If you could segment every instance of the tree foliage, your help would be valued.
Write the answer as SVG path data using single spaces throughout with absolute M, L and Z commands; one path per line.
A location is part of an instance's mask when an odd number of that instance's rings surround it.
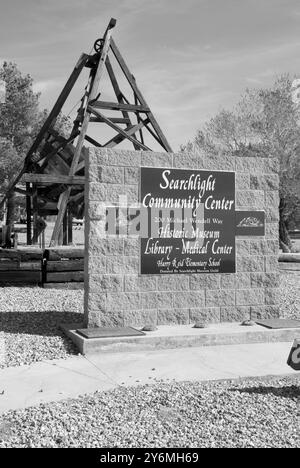
M 24 159 L 38 132 L 48 115 L 48 110 L 39 110 L 39 102 L 40 94 L 33 91 L 33 79 L 29 74 L 23 75 L 15 63 L 8 62 L 4 62 L 0 70 L 0 79 L 6 83 L 6 93 L 5 102 L 0 104 L 0 195 L 4 193 L 9 181 L 16 176 L 22 166 Z M 56 120 L 55 127 L 61 135 L 68 135 L 70 128 L 70 119 L 61 113 Z M 13 214 L 8 213 L 9 224 L 13 218 Z M 14 203 L 8 203 L 9 208 L 14 210 Z
M 247 89 L 233 110 L 222 110 L 204 125 L 197 133 L 194 140 L 181 147 L 182 150 L 200 149 L 208 153 L 224 152 L 230 154 L 239 154 L 243 156 L 271 157 L 278 158 L 280 163 L 280 208 L 281 240 L 285 243 L 290 243 L 287 232 L 288 227 L 300 205 L 300 105 L 294 101 L 291 91 L 293 79 L 287 74 L 277 78 L 272 87 L 267 89 Z

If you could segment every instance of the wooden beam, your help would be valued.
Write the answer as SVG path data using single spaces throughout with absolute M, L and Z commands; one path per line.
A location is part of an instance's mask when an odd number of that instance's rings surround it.
M 14 192 L 15 192 L 19 194 L 27 196 L 27 191 L 19 188 L 17 187 L 14 188 Z
M 89 103 L 96 100 L 98 95 L 100 82 L 104 71 L 106 58 L 110 47 L 111 35 L 111 29 L 115 26 L 115 21 L 111 21 L 108 26 L 103 40 L 104 40 L 96 72 L 93 80 L 91 84 L 91 89 L 88 97 L 87 98 L 86 106 L 84 110 L 84 117 L 80 135 L 79 136 L 76 147 L 69 174 L 70 176 L 74 176 L 76 171 L 83 146 L 91 114 L 89 108 Z M 50 246 L 55 246 L 58 242 L 60 229 L 67 207 L 68 201 L 71 191 L 70 186 L 65 192 L 60 195 L 58 203 L 58 213 L 51 239 Z
M 65 215 L 63 219 L 63 242 L 62 240 L 63 245 L 68 245 L 68 210 L 66 210 Z
M 36 174 L 26 173 L 23 177 L 23 181 L 27 183 L 34 183 L 48 185 L 58 184 L 73 185 L 84 185 L 85 181 L 85 177 L 77 176 L 64 175 L 54 174 Z
M 77 136 L 78 136 L 79 132 L 74 133 L 72 132 L 70 137 L 67 139 L 63 139 L 63 142 L 60 142 L 56 148 L 55 146 L 51 152 L 46 155 L 43 159 L 43 162 L 40 168 L 40 171 L 43 172 L 47 166 L 48 163 L 51 158 L 57 154 L 58 154 L 59 151 L 63 151 L 68 144 L 72 143 Z
M 56 119 L 60 112 L 80 74 L 85 65 L 88 58 L 88 54 L 82 54 L 79 59 L 67 82 L 57 100 L 54 106 L 42 127 L 37 137 L 29 151 L 26 157 L 26 161 L 28 161 L 32 155 L 37 149 L 44 137 L 45 132 L 50 128 L 54 120 Z
M 106 66 L 112 85 L 117 99 L 120 104 L 121 104 L 125 103 L 125 99 L 123 94 L 120 89 L 119 85 L 109 58 L 109 56 L 107 56 L 106 62 Z M 123 110 L 122 113 L 123 117 L 128 120 L 127 126 L 127 130 L 132 124 L 128 112 Z M 134 143 L 133 142 L 133 146 L 136 151 L 140 148 Z M 110 119 L 112 122 L 117 123 L 112 119 Z M 134 133 L 133 136 L 136 140 L 136 136 Z M 136 114 L 139 115 L 139 113 Z
M 140 123 L 130 127 L 128 127 L 123 131 L 126 133 L 127 137 L 123 134 L 119 134 L 110 140 L 105 144 L 103 146 L 108 148 L 112 148 L 120 143 L 130 136 L 135 134 L 138 131 L 144 126 L 144 123 L 140 122 Z M 136 143 L 134 144 L 138 146 Z
M 120 111 L 124 110 L 128 112 L 132 112 L 136 113 L 137 112 L 148 113 L 150 112 L 150 108 L 148 106 L 119 103 L 110 102 L 104 101 L 94 101 L 89 104 L 94 108 L 98 109 L 106 109 Z
M 94 110 L 96 109 L 91 109 L 91 112 L 95 114 L 96 115 L 98 115 L 104 119 L 106 123 L 118 133 L 124 136 L 124 138 L 126 138 L 132 142 L 136 143 L 139 147 L 140 148 L 144 150 L 151 151 L 151 149 L 144 145 L 140 142 L 131 136 L 126 133 L 126 131 L 109 120 L 110 119 L 106 117 L 98 111 Z
M 131 123 L 130 119 L 128 118 L 119 118 L 111 117 L 110 120 L 117 124 L 123 124 L 130 125 Z M 103 119 L 99 118 L 91 117 L 90 120 L 91 123 L 102 123 L 104 122 Z
M 77 202 L 83 198 L 84 198 L 84 191 L 83 191 L 79 193 L 77 193 L 77 194 L 70 197 L 70 202 Z
M 144 145 L 144 139 L 143 135 L 142 128 L 139 129 L 140 140 Z M 142 120 L 139 114 L 137 114 L 137 121 L 138 123 L 142 122 Z M 135 94 L 135 104 L 139 103 L 138 102 L 138 100 Z M 148 119 L 147 119 L 148 121 L 150 120 Z M 145 122 L 144 123 L 145 125 Z
M 85 168 L 85 160 L 84 160 L 80 162 L 79 163 L 77 167 L 76 173 L 80 172 L 81 170 Z
M 102 145 L 94 139 L 91 137 L 87 135 L 85 135 L 85 140 L 97 147 L 102 147 Z
M 31 218 L 32 214 L 31 203 L 31 195 L 30 197 L 31 191 L 31 187 L 29 183 L 27 183 L 26 186 L 26 193 L 27 191 L 26 200 L 26 214 L 27 218 L 26 222 L 27 226 L 27 245 L 31 245 L 31 241 L 32 237 L 31 232 Z
M 67 211 L 68 215 L 68 235 L 67 233 L 68 240 L 68 244 L 71 245 L 73 244 L 73 216 L 70 207 L 69 207 Z
M 39 213 L 38 212 L 38 192 L 37 185 L 35 184 L 33 185 L 32 200 L 32 204 L 33 224 L 33 233 L 32 242 L 33 244 L 37 244 L 38 240 L 38 235 L 37 222 Z
M 111 41 L 111 49 L 115 57 L 127 79 L 132 89 L 142 106 L 148 107 L 147 103 L 145 99 L 139 89 L 133 76 L 127 66 L 113 39 Z M 159 125 L 151 111 L 149 110 L 148 116 L 152 125 L 161 141 L 161 144 L 167 152 L 173 152 L 170 146 Z

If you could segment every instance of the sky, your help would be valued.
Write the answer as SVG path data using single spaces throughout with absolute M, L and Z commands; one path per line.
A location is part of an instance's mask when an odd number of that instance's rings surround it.
M 35 83 L 35 90 L 41 92 L 41 106 L 51 108 L 82 52 L 90 52 L 95 39 L 102 36 L 111 17 L 117 18 L 117 24 L 113 32 L 113 36 L 148 103 L 161 126 L 174 151 L 178 150 L 180 145 L 193 138 L 198 128 L 223 108 L 230 109 L 236 104 L 242 92 L 248 87 L 270 87 L 277 76 L 283 73 L 300 74 L 300 0 L 0 0 L 0 59 L 16 62 L 23 73 L 31 73 Z

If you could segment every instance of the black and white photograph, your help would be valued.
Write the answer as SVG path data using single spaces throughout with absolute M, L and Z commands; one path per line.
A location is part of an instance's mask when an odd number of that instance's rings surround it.
M 166 464 L 200 465 L 203 448 L 300 448 L 300 2 L 291 0 L 0 0 L 0 448 L 60 448 L 93 449 L 83 461 L 91 466 Z

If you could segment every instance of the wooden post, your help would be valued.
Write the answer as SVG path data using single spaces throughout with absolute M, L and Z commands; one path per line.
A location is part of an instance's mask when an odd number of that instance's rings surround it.
M 99 90 L 99 86 L 104 70 L 106 58 L 109 50 L 111 37 L 111 28 L 114 27 L 115 22 L 110 28 L 110 24 L 104 36 L 104 42 L 95 75 L 91 85 L 91 90 L 86 103 L 85 114 L 82 125 L 80 135 L 79 135 L 75 151 L 70 170 L 69 175 L 73 176 L 76 172 L 88 127 L 90 119 L 91 113 L 88 106 L 90 102 L 96 100 Z M 51 240 L 50 246 L 56 246 L 58 240 L 60 228 L 62 224 L 71 191 L 69 186 L 66 191 L 61 194 L 58 203 L 58 213 Z
M 38 242 L 37 223 L 38 217 L 38 200 L 37 185 L 35 184 L 33 185 L 32 194 L 32 198 L 33 218 L 33 242 L 36 243 Z
M 145 99 L 139 89 L 132 74 L 130 72 L 124 60 L 115 43 L 113 39 L 111 39 L 111 48 L 113 52 L 115 57 L 118 62 L 130 85 L 135 95 L 141 104 L 148 107 Z M 158 123 L 155 118 L 151 111 L 148 113 L 148 117 L 160 140 L 161 145 L 164 147 L 167 152 L 172 152 L 172 150 Z
M 68 244 L 71 245 L 73 244 L 73 218 L 72 213 L 69 206 L 68 213 Z
M 32 237 L 31 228 L 32 224 L 31 223 L 32 210 L 31 203 L 31 185 L 30 183 L 26 183 L 26 205 L 27 225 L 27 245 L 31 245 L 32 241 Z
M 68 214 L 68 210 L 66 210 L 63 220 L 63 239 L 63 245 L 68 245 Z

